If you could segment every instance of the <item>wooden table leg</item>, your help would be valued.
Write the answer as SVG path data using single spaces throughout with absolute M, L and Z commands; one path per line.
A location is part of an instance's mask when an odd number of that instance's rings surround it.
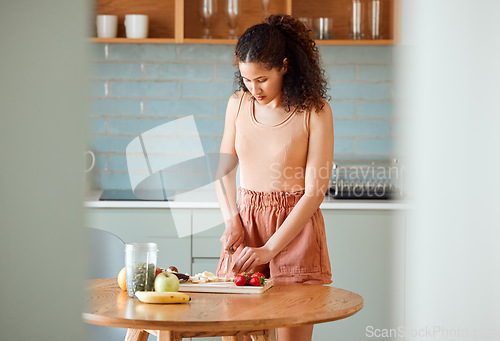
M 126 338 L 125 336 L 125 341 L 147 341 L 149 336 L 149 333 L 143 330 L 137 329 L 130 329 L 130 327 L 127 331 Z
M 275 330 L 276 329 L 270 329 L 268 330 L 264 330 L 263 334 L 261 335 L 251 335 L 251 337 L 252 341 L 276 341 Z
M 272 328 L 274 329 L 269 329 L 268 331 L 269 335 L 268 340 L 271 341 L 275 341 L 277 340 L 276 333 L 276 329 Z
M 125 341 L 147 341 L 150 334 L 151 334 L 157 337 L 157 341 L 181 341 L 182 339 L 178 333 L 172 331 L 164 330 L 148 330 L 132 329 L 128 329 Z M 250 338 L 253 341 L 276 341 L 275 329 L 270 329 L 261 331 L 262 334 L 242 336 L 243 335 L 229 336 L 223 336 L 222 339 L 224 341 L 241 341 L 246 340 Z
M 183 339 L 181 338 L 180 338 L 176 332 L 164 330 L 158 330 L 157 333 L 157 341 L 179 341 Z

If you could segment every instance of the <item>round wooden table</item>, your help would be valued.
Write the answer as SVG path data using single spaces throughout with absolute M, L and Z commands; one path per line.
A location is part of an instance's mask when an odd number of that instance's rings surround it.
M 253 340 L 273 340 L 275 328 L 314 324 L 342 319 L 351 316 L 363 308 L 363 298 L 353 292 L 328 286 L 304 284 L 276 284 L 263 294 L 231 294 L 189 293 L 191 301 L 185 304 L 147 304 L 128 297 L 128 293 L 119 288 L 115 278 L 91 280 L 86 298 L 86 305 L 83 317 L 86 322 L 93 324 L 114 327 L 128 328 L 126 340 L 147 340 L 150 333 L 156 335 L 159 341 L 170 340 L 178 340 L 191 337 L 230 336 L 236 340 L 243 335 L 251 335 Z

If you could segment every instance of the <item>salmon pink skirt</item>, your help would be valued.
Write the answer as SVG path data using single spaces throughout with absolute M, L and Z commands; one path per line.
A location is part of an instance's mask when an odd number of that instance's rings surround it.
M 253 269 L 252 272 L 260 272 L 278 282 L 308 283 L 315 284 L 331 284 L 331 268 L 327 246 L 324 220 L 319 207 L 301 231 L 270 263 L 261 265 Z M 237 260 L 244 246 L 257 247 L 263 246 L 274 233 L 278 230 L 293 208 L 304 194 L 304 192 L 258 192 L 239 187 L 237 205 L 245 235 L 244 243 L 235 252 L 232 258 L 233 262 Z M 224 262 L 226 255 L 222 249 L 217 272 L 218 276 L 224 277 Z M 233 268 L 231 263 L 229 269 Z

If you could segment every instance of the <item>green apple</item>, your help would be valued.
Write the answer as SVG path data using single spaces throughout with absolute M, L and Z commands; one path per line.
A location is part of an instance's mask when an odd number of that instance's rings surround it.
M 169 272 L 162 272 L 157 275 L 154 282 L 154 288 L 156 292 L 178 292 L 179 288 L 179 280 L 177 276 Z

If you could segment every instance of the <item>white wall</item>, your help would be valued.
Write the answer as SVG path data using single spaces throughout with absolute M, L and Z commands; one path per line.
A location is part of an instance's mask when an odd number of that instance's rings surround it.
M 0 12 L 0 256 L 0 340 L 83 340 L 83 326 L 81 318 L 83 280 L 85 276 L 85 240 L 82 225 L 83 218 L 82 201 L 83 155 L 85 134 L 86 62 L 84 42 L 88 1 L 49 0 L 45 1 L 2 1 Z
M 500 221 L 499 217 L 500 169 L 500 111 L 498 98 L 500 91 L 500 48 L 498 42 L 500 27 L 497 23 L 500 12 L 500 2 L 486 0 L 476 1 L 454 0 L 421 0 L 417 1 L 403 1 L 404 11 L 403 19 L 405 39 L 399 48 L 401 93 L 401 109 L 408 117 L 405 138 L 402 142 L 410 159 L 411 189 L 415 195 L 415 213 L 409 221 L 407 233 L 406 322 L 408 340 L 428 339 L 494 340 L 500 337 L 500 292 Z

